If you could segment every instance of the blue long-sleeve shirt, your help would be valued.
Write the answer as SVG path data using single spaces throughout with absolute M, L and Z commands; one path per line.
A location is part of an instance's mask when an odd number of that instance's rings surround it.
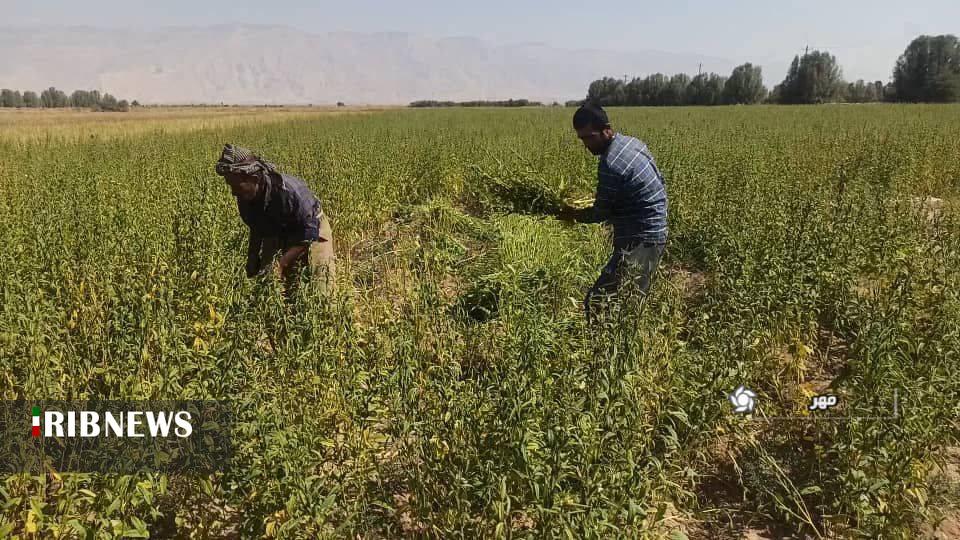
M 668 203 L 664 179 L 646 145 L 636 138 L 616 133 L 607 150 L 601 157 L 598 167 L 598 182 L 594 210 L 594 220 L 609 222 L 613 228 L 614 244 L 616 248 L 631 247 L 644 242 L 665 243 L 667 239 L 667 223 Z
M 302 179 L 281 173 L 269 177 L 270 182 L 261 197 L 249 202 L 238 201 L 238 207 L 241 218 L 251 230 L 251 235 L 261 238 L 277 237 L 283 248 L 319 239 L 318 217 L 321 211 L 320 203 Z

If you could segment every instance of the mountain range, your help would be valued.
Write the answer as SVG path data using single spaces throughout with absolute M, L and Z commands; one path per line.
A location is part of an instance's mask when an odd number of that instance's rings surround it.
M 696 72 L 702 63 L 704 70 L 728 74 L 735 63 L 722 58 L 655 51 L 625 52 L 560 48 L 540 43 L 499 44 L 472 37 L 432 37 L 407 33 L 304 32 L 287 26 L 236 25 L 203 27 L 175 27 L 147 30 L 80 27 L 0 27 L 0 87 L 38 91 L 52 85 L 68 93 L 75 89 L 96 89 L 146 104 L 226 103 L 231 104 L 330 104 L 341 101 L 351 104 L 404 104 L 416 100 L 495 100 L 522 98 L 548 102 L 583 98 L 590 82 L 603 76 L 632 77 L 655 73 Z

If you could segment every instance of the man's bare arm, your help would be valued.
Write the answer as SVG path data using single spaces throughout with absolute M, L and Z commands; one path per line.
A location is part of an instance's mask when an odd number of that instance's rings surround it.
M 251 230 L 247 253 L 246 273 L 248 277 L 253 277 L 260 271 L 260 252 L 262 244 L 262 238 Z
M 307 251 L 307 247 L 303 245 L 296 245 L 287 249 L 279 259 L 278 261 L 276 270 L 281 277 L 286 277 L 289 273 L 295 262 Z

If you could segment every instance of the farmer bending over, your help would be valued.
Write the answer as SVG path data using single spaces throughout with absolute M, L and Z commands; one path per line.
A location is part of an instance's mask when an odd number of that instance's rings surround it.
M 619 288 L 625 271 L 635 272 L 640 290 L 646 294 L 667 242 L 667 197 L 664 180 L 646 144 L 637 139 L 614 131 L 604 110 L 598 105 L 584 104 L 573 115 L 573 126 L 579 138 L 591 153 L 600 157 L 598 169 L 598 182 L 594 206 L 583 209 L 566 208 L 561 211 L 560 218 L 569 221 L 578 221 L 591 223 L 608 222 L 612 225 L 614 252 L 593 286 L 587 293 L 584 304 L 588 321 L 591 316 L 591 307 L 598 300 L 613 297 Z
M 252 277 L 270 272 L 289 281 L 305 265 L 309 267 L 311 275 L 322 279 L 322 287 L 325 291 L 332 287 L 335 267 L 332 230 L 318 200 L 302 179 L 278 172 L 275 165 L 260 158 L 247 149 L 227 144 L 215 168 L 217 173 L 224 177 L 237 201 L 240 216 L 250 230 L 246 269 L 247 276 Z

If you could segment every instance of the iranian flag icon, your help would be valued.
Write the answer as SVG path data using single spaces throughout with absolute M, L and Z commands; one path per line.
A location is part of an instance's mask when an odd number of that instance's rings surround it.
M 34 406 L 32 409 L 32 437 L 40 437 L 41 432 L 40 429 L 40 420 L 41 410 L 39 406 Z

